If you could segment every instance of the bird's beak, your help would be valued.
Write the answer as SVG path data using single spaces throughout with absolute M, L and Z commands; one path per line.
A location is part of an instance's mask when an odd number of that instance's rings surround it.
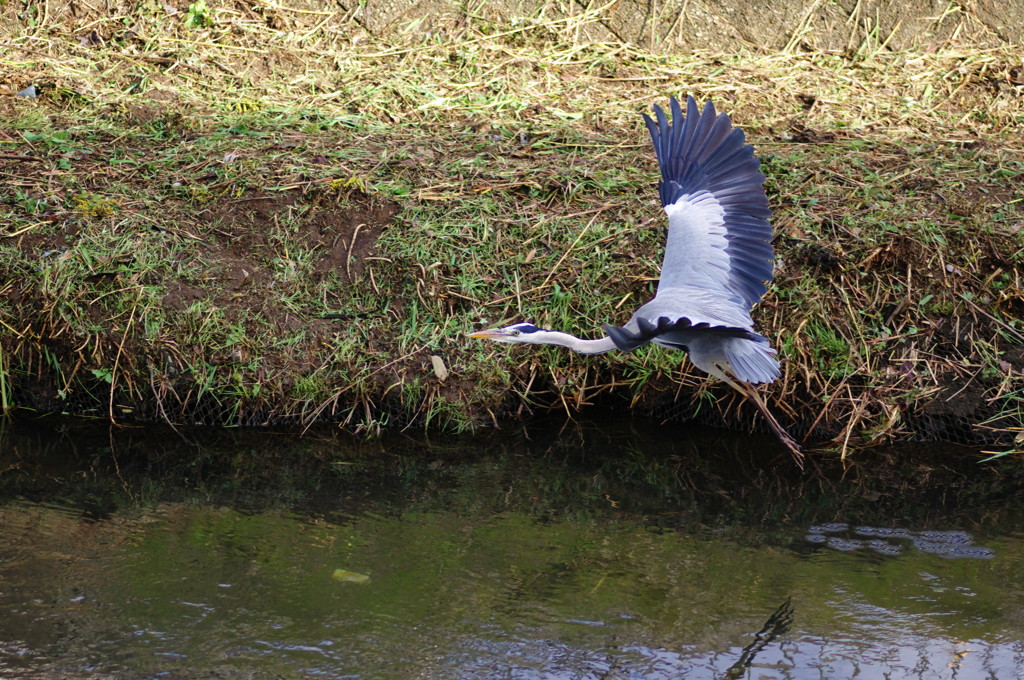
M 473 332 L 467 334 L 467 337 L 477 339 L 497 339 L 505 336 L 508 334 L 502 329 L 489 329 Z

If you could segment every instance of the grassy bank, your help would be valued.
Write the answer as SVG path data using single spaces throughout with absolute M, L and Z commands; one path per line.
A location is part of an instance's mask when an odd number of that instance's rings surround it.
M 512 27 L 470 18 L 439 33 L 409 32 L 385 45 L 335 14 L 220 5 L 172 15 L 143 8 L 128 16 L 58 19 L 0 8 L 21 27 L 0 57 L 0 79 L 13 93 L 34 82 L 39 98 L 0 96 L 0 345 L 0 393 L 9 404 L 128 419 L 244 424 L 333 420 L 358 429 L 410 423 L 463 430 L 525 409 L 558 408 L 571 412 L 595 402 L 730 425 L 753 417 L 734 397 L 668 352 L 653 349 L 584 359 L 554 348 L 508 348 L 467 341 L 463 334 L 482 325 L 520 318 L 587 336 L 605 322 L 621 323 L 654 291 L 665 231 L 654 188 L 656 165 L 638 114 L 683 92 L 714 100 L 742 126 L 762 157 L 777 236 L 777 279 L 754 316 L 785 359 L 783 380 L 765 389 L 770 402 L 795 431 L 843 448 L 916 435 L 1012 445 L 1024 412 L 1024 302 L 1019 271 L 1024 257 L 1024 72 L 1019 49 L 978 51 L 956 46 L 929 54 L 889 53 L 868 35 L 853 36 L 847 54 L 658 55 L 617 44 L 578 44 L 571 23 L 527 19 Z

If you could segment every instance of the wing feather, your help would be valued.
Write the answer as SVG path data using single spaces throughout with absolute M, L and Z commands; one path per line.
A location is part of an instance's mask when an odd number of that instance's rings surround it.
M 687 97 L 685 118 L 678 100 L 670 100 L 671 124 L 662 108 L 654 105 L 654 118 L 644 115 L 662 175 L 659 185 L 660 198 L 669 218 L 669 232 L 658 291 L 686 286 L 694 286 L 720 292 L 724 297 L 736 297 L 749 308 L 762 297 L 771 278 L 774 254 L 771 244 L 770 210 L 763 187 L 764 178 L 751 146 L 746 144 L 742 129 L 734 128 L 727 114 L 718 114 L 710 101 L 700 112 L 694 98 Z

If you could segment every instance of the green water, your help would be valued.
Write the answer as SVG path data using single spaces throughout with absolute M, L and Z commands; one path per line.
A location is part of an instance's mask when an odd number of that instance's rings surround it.
M 0 678 L 580 678 L 1018 678 L 1024 673 L 1024 551 L 1022 475 L 1010 461 L 982 464 L 973 451 L 935 448 L 871 453 L 846 468 L 825 465 L 799 476 L 771 440 L 611 419 L 604 423 L 538 424 L 462 439 L 431 440 L 415 433 L 362 442 L 326 434 L 81 429 L 49 423 L 0 430 Z

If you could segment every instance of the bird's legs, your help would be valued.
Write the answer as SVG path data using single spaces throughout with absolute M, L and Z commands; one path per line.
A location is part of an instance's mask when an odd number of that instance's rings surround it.
M 795 462 L 800 469 L 804 469 L 804 455 L 798 444 L 781 425 L 770 411 L 755 387 L 745 381 L 726 375 L 724 371 L 719 370 L 715 372 L 716 377 L 720 378 L 753 403 L 764 417 L 776 436 L 791 454 Z

